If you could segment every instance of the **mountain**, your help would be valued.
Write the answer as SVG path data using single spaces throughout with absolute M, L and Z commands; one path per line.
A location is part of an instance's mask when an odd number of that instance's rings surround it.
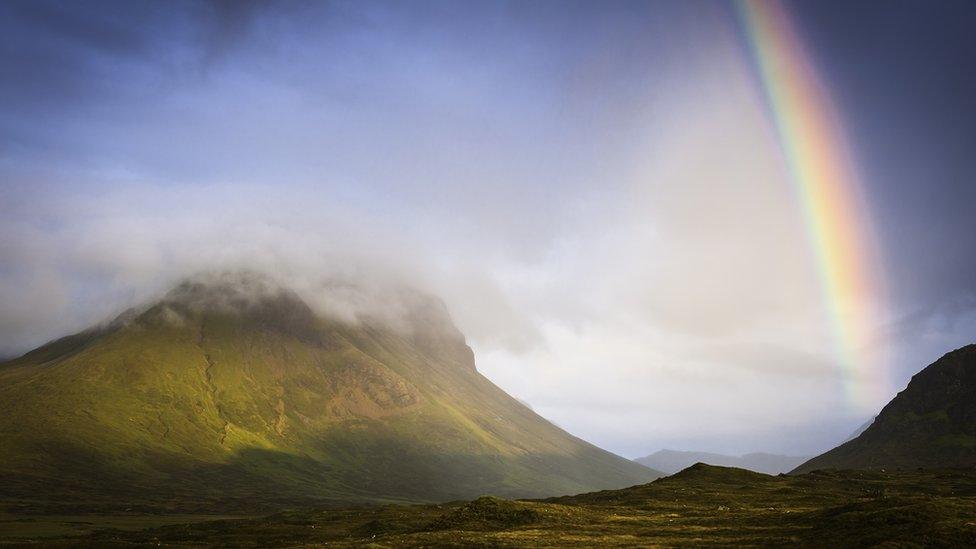
M 705 463 L 710 465 L 739 468 L 762 473 L 773 474 L 786 473 L 810 458 L 761 453 L 752 453 L 739 456 L 732 456 L 701 452 L 667 450 L 665 449 L 644 457 L 635 459 L 636 462 L 669 475 L 676 473 L 698 463 Z
M 950 352 L 912 377 L 906 389 L 889 402 L 865 431 L 855 438 L 803 464 L 792 472 L 799 473 L 822 469 L 884 469 L 976 467 L 976 345 L 970 345 Z
M 0 366 L 0 498 L 9 501 L 71 502 L 109 506 L 121 501 L 185 508 L 221 505 L 224 510 L 266 501 L 270 505 L 331 501 L 439 501 L 489 494 L 504 496 L 546 496 L 633 485 L 659 477 L 659 473 L 595 447 L 559 429 L 477 373 L 472 352 L 440 301 L 418 292 L 403 290 L 387 308 L 398 311 L 396 323 L 374 315 L 357 321 L 340 321 L 317 313 L 295 293 L 260 275 L 233 273 L 187 280 L 151 306 L 124 314 L 110 324 L 57 340 Z

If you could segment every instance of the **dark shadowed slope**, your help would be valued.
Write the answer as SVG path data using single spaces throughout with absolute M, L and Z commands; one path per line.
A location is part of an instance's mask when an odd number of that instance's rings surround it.
M 667 474 L 672 474 L 687 468 L 698 462 L 716 466 L 734 467 L 767 474 L 776 474 L 788 472 L 810 458 L 807 457 L 788 456 L 758 452 L 746 454 L 741 456 L 733 456 L 702 452 L 666 450 L 661 450 L 650 455 L 634 460 L 638 463 Z
M 177 508 L 285 503 L 312 501 L 448 500 L 487 493 L 508 496 L 543 496 L 634 485 L 659 476 L 656 472 L 593 446 L 562 431 L 499 389 L 476 371 L 472 353 L 439 300 L 410 291 L 399 297 L 404 312 L 395 325 L 380 320 L 351 324 L 320 318 L 295 294 L 255 275 L 229 275 L 181 284 L 152 308 L 124 315 L 110 325 L 56 341 L 0 366 L 0 496 L 9 501 L 74 501 L 97 505 L 165 504 Z
M 869 427 L 856 438 L 805 463 L 793 471 L 798 473 L 821 469 L 852 469 L 976 467 L 976 345 L 970 345 L 949 353 L 914 376 L 906 389 L 897 395 L 881 412 Z

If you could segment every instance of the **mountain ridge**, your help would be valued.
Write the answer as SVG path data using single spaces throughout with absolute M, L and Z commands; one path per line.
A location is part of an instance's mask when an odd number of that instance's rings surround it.
M 490 493 L 508 497 L 544 496 L 639 484 L 661 475 L 571 436 L 521 404 L 477 372 L 473 354 L 441 301 L 418 293 L 407 302 L 400 326 L 378 320 L 349 323 L 317 314 L 297 293 L 250 274 L 241 283 L 223 278 L 185 281 L 150 306 L 127 312 L 110 323 L 57 340 L 0 365 L 0 430 L 7 450 L 0 455 L 0 497 L 84 500 L 107 505 L 121 494 L 141 493 L 136 499 L 199 505 L 256 500 L 271 502 L 440 501 Z
M 835 448 L 800 465 L 791 473 L 802 473 L 820 469 L 852 469 L 969 468 L 976 467 L 976 343 L 949 352 L 913 376 L 905 389 L 894 397 L 859 435 Z

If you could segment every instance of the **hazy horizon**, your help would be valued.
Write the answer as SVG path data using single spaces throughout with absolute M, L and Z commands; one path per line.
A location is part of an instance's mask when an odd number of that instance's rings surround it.
M 867 210 L 863 222 L 878 244 L 879 275 L 869 281 L 884 310 L 870 321 L 870 345 L 887 357 L 871 368 L 878 378 L 862 403 L 849 398 L 815 251 L 736 3 L 696 2 L 418 2 L 232 2 L 130 3 L 4 2 L 0 8 L 0 356 L 13 355 L 108 318 L 200 270 L 253 267 L 307 289 L 332 276 L 359 281 L 368 289 L 403 283 L 441 296 L 473 349 L 479 372 L 562 429 L 630 459 L 666 449 L 739 455 L 752 452 L 813 456 L 843 441 L 906 385 L 911 375 L 976 335 L 976 186 L 971 183 L 976 132 L 973 10 L 962 3 L 919 4 L 788 2 L 782 4 L 840 121 Z M 324 298 L 324 308 L 347 306 Z

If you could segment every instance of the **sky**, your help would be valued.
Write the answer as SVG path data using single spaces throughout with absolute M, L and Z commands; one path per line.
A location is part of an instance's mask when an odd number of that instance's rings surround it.
M 341 277 L 372 287 L 405 283 L 441 296 L 475 352 L 479 372 L 571 433 L 630 458 L 665 448 L 733 453 L 757 451 L 810 455 L 832 447 L 874 414 L 920 369 L 948 351 L 976 340 L 976 184 L 976 62 L 976 9 L 969 1 L 786 1 L 781 4 L 837 124 L 836 147 L 849 158 L 861 207 L 857 225 L 876 246 L 869 283 L 879 313 L 863 320 L 879 359 L 858 366 L 874 374 L 865 398 L 851 399 L 815 248 L 739 3 L 695 0 L 684 2 L 57 2 L 36 0 L 0 2 L 0 355 L 12 356 L 110 317 L 198 271 L 243 267 L 263 270 L 306 289 L 322 278 Z

